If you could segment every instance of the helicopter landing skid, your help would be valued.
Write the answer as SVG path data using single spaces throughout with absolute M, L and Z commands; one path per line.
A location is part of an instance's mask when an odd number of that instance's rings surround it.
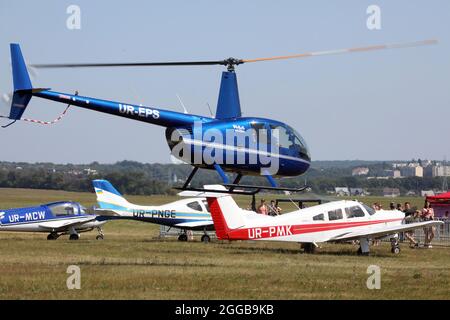
M 187 188 L 181 187 L 174 187 L 173 189 L 184 191 L 204 192 L 229 194 L 246 195 L 253 196 L 259 192 L 262 190 L 256 189 L 251 191 L 241 190 L 220 190 L 203 188 L 185 187 Z
M 257 193 L 263 190 L 276 191 L 301 192 L 303 192 L 310 188 L 309 186 L 305 186 L 300 188 L 290 188 L 286 187 L 258 186 L 249 185 L 231 184 L 222 184 L 226 187 L 229 187 L 231 191 L 231 189 L 239 188 L 246 189 L 257 189 L 256 193 Z
M 221 190 L 201 188 L 196 188 L 187 186 L 179 187 L 174 187 L 174 189 L 182 191 L 208 192 L 230 194 L 251 195 L 255 195 L 263 190 L 278 191 L 301 192 L 306 191 L 309 187 L 307 186 L 300 188 L 273 187 L 265 186 L 243 185 L 237 184 L 221 184 L 224 186 L 230 188 L 227 190 Z M 237 187 L 240 190 L 236 190 Z

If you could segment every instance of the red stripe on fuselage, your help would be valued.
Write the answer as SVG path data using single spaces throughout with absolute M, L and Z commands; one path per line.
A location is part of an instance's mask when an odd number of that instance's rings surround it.
M 377 220 L 371 221 L 365 221 L 334 223 L 307 224 L 299 225 L 283 225 L 265 226 L 248 228 L 233 230 L 228 230 L 226 239 L 235 240 L 246 240 L 270 238 L 288 236 L 299 234 L 302 234 L 319 232 L 336 230 L 348 228 L 352 228 L 396 221 L 402 221 L 401 217 L 396 219 Z

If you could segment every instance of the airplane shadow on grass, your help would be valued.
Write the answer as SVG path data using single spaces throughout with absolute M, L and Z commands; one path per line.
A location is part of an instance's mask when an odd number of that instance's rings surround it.
M 232 254 L 247 254 L 252 253 L 256 254 L 261 253 L 269 253 L 291 255 L 296 255 L 300 254 L 313 257 L 316 256 L 358 256 L 357 251 L 357 247 L 353 246 L 335 251 L 330 248 L 317 248 L 314 254 L 308 254 L 303 251 L 300 247 L 296 249 L 278 248 L 256 247 L 241 247 L 231 246 L 222 248 L 226 250 L 230 250 Z M 396 257 L 389 253 L 380 252 L 372 251 L 369 257 L 391 258 Z

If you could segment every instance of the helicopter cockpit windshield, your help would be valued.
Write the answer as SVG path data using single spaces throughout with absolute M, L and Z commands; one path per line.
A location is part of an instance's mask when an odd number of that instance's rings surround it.
M 273 126 L 271 124 L 271 128 L 272 134 L 274 139 L 278 141 L 277 145 L 281 148 L 285 148 L 295 152 L 295 156 L 299 156 L 301 158 L 305 160 L 310 161 L 310 156 L 308 148 L 305 141 L 301 135 L 297 131 L 292 128 L 288 126 L 281 125 Z
M 71 202 L 59 202 L 61 203 L 57 203 L 49 204 L 48 207 L 51 212 L 54 216 L 71 216 L 76 215 L 85 214 L 85 208 L 81 206 L 77 203 Z

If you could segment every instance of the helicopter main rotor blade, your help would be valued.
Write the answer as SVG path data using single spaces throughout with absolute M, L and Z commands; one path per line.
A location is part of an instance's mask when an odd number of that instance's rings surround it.
M 67 68 L 100 67 L 127 67 L 150 66 L 185 66 L 208 65 L 226 65 L 226 61 L 220 60 L 222 61 L 190 61 L 168 62 L 146 62 L 124 63 L 78 63 L 56 64 L 35 64 L 31 67 L 40 68 Z
M 298 58 L 306 58 L 325 55 L 334 55 L 338 54 L 381 50 L 423 46 L 428 45 L 436 44 L 438 40 L 423 40 L 425 41 L 420 41 L 404 43 L 378 45 L 363 47 L 359 47 L 344 49 L 323 51 L 311 52 L 299 54 L 251 59 L 242 59 L 228 58 L 223 60 L 203 61 L 185 61 L 163 62 L 143 62 L 121 63 L 74 63 L 52 64 L 35 64 L 30 66 L 36 68 L 77 68 L 100 67 L 135 67 L 158 66 L 196 66 L 219 65 L 227 66 L 229 70 L 234 70 L 234 66 L 247 63 L 276 60 L 282 60 Z
M 281 56 L 268 57 L 264 58 L 246 59 L 242 59 L 242 63 L 248 63 L 264 61 L 278 60 L 282 60 L 300 58 L 307 58 L 316 56 L 331 55 L 335 55 L 339 54 L 361 52 L 370 51 L 374 51 L 388 49 L 394 49 L 401 48 L 414 47 L 437 44 L 439 42 L 436 40 L 423 40 L 425 41 L 420 41 L 404 43 L 390 44 L 380 45 L 376 45 L 364 47 L 359 47 L 343 49 L 322 51 L 304 53 L 300 54 Z

